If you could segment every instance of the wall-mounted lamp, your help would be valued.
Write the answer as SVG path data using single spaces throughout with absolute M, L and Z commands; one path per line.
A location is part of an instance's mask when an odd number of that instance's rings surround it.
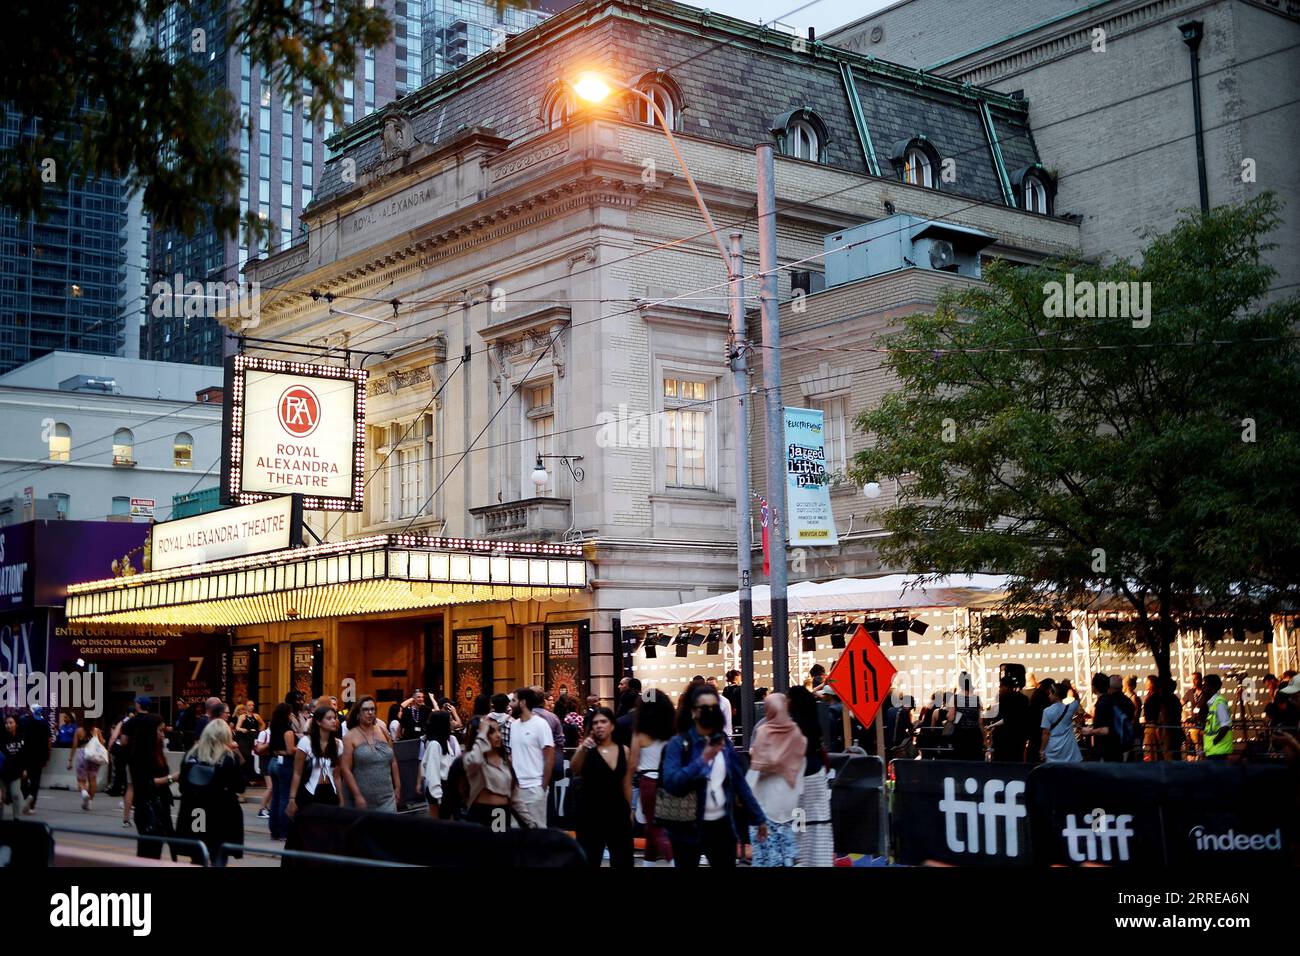
M 537 454 L 535 466 L 530 479 L 539 490 L 549 483 L 550 477 L 543 463 L 543 459 L 558 459 L 569 469 L 574 482 L 582 482 L 585 476 L 584 470 L 580 467 L 575 467 L 573 463 L 583 461 L 582 456 L 554 455 L 547 455 Z

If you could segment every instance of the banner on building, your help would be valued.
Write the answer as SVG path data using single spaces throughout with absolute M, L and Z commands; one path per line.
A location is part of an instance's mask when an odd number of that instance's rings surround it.
M 830 546 L 838 544 L 837 532 L 831 509 L 829 475 L 826 466 L 823 413 L 820 409 L 784 408 L 783 414 L 786 455 L 788 541 L 793 546 Z
M 226 359 L 221 496 L 223 504 L 249 504 L 279 495 L 300 494 L 307 510 L 361 511 L 363 500 L 366 371 L 357 369 L 254 357 L 242 354 Z
M 584 701 L 589 692 L 589 620 L 549 623 L 545 626 L 545 690 L 558 700 L 561 693 L 566 693 L 580 702 Z
M 482 693 L 492 693 L 491 653 L 492 629 L 453 630 L 453 699 L 459 701 L 472 700 Z
M 1043 765 L 1030 775 L 1028 797 L 1032 820 L 1035 862 L 1042 865 L 1156 866 L 1213 873 L 1215 865 L 1289 866 L 1292 842 L 1298 838 L 1294 816 L 1294 785 L 1285 766 L 1172 761 L 1135 764 L 1092 763 Z
M 1032 862 L 1028 803 L 1026 789 L 1032 765 L 938 760 L 897 760 L 892 763 L 895 781 L 891 826 L 898 862 L 916 866 L 930 860 L 959 865 L 1027 865 Z
M 317 697 L 321 692 L 320 643 L 315 641 L 308 642 L 296 642 L 291 645 L 291 688 L 300 691 L 309 699 Z

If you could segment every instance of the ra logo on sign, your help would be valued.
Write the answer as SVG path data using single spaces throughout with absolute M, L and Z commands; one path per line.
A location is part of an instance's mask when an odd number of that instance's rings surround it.
M 312 434 L 317 428 L 320 418 L 320 408 L 319 401 L 315 393 L 305 385 L 298 384 L 290 387 L 283 392 L 279 400 L 277 410 L 280 423 L 286 432 L 298 438 L 304 438 Z

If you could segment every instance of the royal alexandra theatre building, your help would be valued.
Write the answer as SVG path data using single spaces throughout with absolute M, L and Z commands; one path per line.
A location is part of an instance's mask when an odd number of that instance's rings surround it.
M 494 542 L 410 534 L 375 534 L 334 541 L 323 540 L 335 518 L 363 508 L 366 482 L 363 453 L 366 372 L 343 365 L 308 364 L 240 355 L 228 361 L 223 486 L 226 509 L 154 525 L 150 539 L 150 567 L 135 576 L 77 583 L 68 588 L 68 619 L 77 629 L 115 634 L 228 630 L 234 637 L 222 661 L 223 687 L 233 705 L 251 697 L 269 709 L 291 686 L 309 694 L 368 695 L 396 701 L 416 686 L 445 691 L 460 702 L 524 676 L 580 691 L 586 680 L 587 621 L 547 622 L 547 611 L 583 595 L 588 577 L 580 547 L 559 544 Z M 539 673 L 523 673 L 513 659 L 513 626 L 525 620 L 544 621 Z

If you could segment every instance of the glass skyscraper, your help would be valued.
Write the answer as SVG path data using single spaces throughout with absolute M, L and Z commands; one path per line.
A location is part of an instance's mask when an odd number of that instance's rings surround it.
M 525 31 L 544 20 L 549 14 L 541 9 L 528 9 L 498 4 L 491 0 L 424 0 L 425 9 L 424 28 L 424 81 L 428 82 L 463 65 L 471 59 L 503 44 L 506 38 Z
M 57 349 L 115 355 L 122 348 L 125 277 L 127 194 L 121 181 L 109 178 L 89 179 L 56 167 L 56 183 L 45 186 L 46 218 L 23 222 L 10 210 L 0 209 L 0 373 Z M 0 138 L 0 153 L 9 154 L 23 138 L 34 137 L 39 121 L 24 123 L 18 114 L 6 108 Z

